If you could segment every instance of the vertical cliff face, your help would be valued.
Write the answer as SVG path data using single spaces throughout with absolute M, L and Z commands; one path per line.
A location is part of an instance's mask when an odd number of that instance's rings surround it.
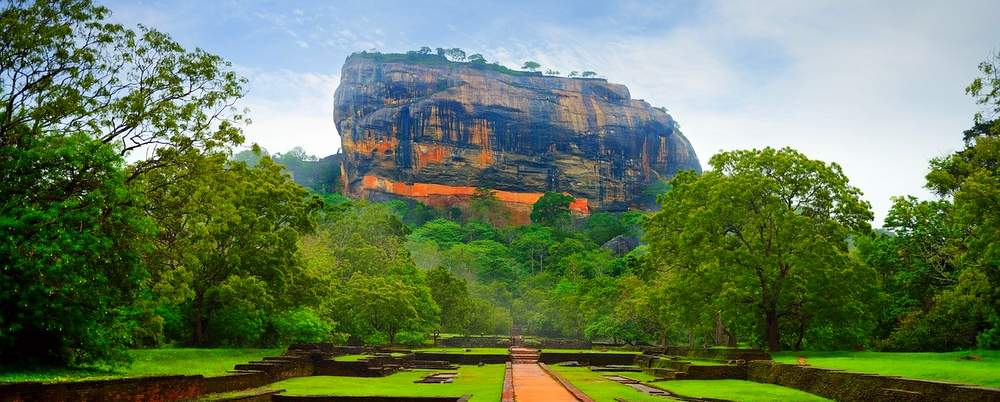
M 573 209 L 585 213 L 593 209 L 622 210 L 634 205 L 646 185 L 687 169 L 701 170 L 693 149 L 670 116 L 643 101 L 631 99 L 627 87 L 597 79 L 573 79 L 514 72 L 486 64 L 454 63 L 432 55 L 402 55 L 354 54 L 346 60 L 335 96 L 334 118 L 342 140 L 344 155 L 341 172 L 347 194 L 366 197 L 408 196 L 432 205 L 447 206 L 467 201 L 477 187 L 490 187 L 516 214 L 530 209 L 531 204 L 546 191 L 566 192 L 576 198 Z

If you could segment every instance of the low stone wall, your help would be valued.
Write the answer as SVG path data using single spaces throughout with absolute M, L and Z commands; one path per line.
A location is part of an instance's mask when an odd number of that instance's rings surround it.
M 769 353 L 755 349 L 733 348 L 698 348 L 676 347 L 646 347 L 642 349 L 645 354 L 656 355 L 664 355 L 679 356 L 691 358 L 713 360 L 742 360 L 746 361 L 759 360 L 770 360 L 772 359 Z
M 392 374 L 399 370 L 400 365 L 384 365 L 365 360 L 355 361 L 345 361 L 323 360 L 314 363 L 314 375 L 325 376 L 375 377 L 380 377 Z
M 752 381 L 775 384 L 800 390 L 842 402 L 882 401 L 893 402 L 898 401 L 927 402 L 935 401 L 950 402 L 1000 402 L 1000 389 L 933 381 L 919 380 L 850 372 L 806 366 L 789 365 L 765 361 L 754 361 L 749 363 L 748 379 Z
M 550 338 L 541 338 L 539 341 L 539 347 L 545 349 L 545 348 L 552 349 L 591 349 L 593 345 L 590 341 L 572 339 Z
M 680 373 L 676 379 L 695 380 L 704 380 L 733 379 L 746 380 L 748 375 L 748 365 L 696 365 L 691 362 L 667 357 L 643 355 L 636 358 L 636 364 L 650 374 L 656 373 L 656 369 L 666 369 Z
M 195 398 L 208 393 L 227 392 L 259 387 L 288 378 L 313 375 L 313 363 L 307 358 L 290 357 L 285 360 L 275 360 L 238 365 L 253 367 L 249 370 L 216 377 L 206 377 L 199 375 L 160 376 L 56 383 L 22 382 L 18 383 L 0 384 L 0 401 L 171 401 Z
M 452 337 L 450 338 L 441 338 L 438 342 L 441 346 L 448 347 L 475 348 L 506 348 L 512 345 L 509 337 Z
M 271 401 L 276 402 L 467 402 L 471 397 L 471 395 L 466 395 L 459 397 L 400 397 L 378 396 L 295 396 L 273 395 Z
M 514 396 L 512 370 L 512 362 L 507 362 L 506 364 L 504 377 L 503 388 L 501 396 L 501 402 L 514 402 Z
M 539 362 L 550 364 L 572 361 L 576 361 L 584 365 L 630 365 L 634 364 L 638 354 L 630 353 L 597 353 L 575 352 L 550 352 L 542 350 L 539 358 Z
M 371 349 L 363 346 L 348 346 L 336 345 L 329 343 L 316 343 L 312 344 L 294 344 L 288 347 L 288 353 L 321 353 L 335 355 L 358 354 L 368 353 Z
M 700 365 L 693 365 L 688 367 L 685 373 L 684 379 L 689 380 L 710 380 L 731 379 L 746 380 L 748 376 L 748 367 L 745 365 L 718 365 L 714 366 Z
M 414 360 L 437 361 L 446 361 L 453 364 L 472 365 L 481 363 L 488 364 L 502 364 L 510 360 L 509 354 L 467 354 L 420 352 L 418 351 L 413 353 Z

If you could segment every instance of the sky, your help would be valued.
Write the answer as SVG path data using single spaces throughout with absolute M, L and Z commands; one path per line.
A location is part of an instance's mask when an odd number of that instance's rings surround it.
M 977 74 L 977 65 L 1000 48 L 1000 1 L 846 1 L 802 0 L 636 1 L 425 1 L 97 0 L 111 9 L 116 22 L 149 26 L 168 33 L 187 48 L 199 47 L 228 59 L 250 81 L 242 106 L 249 108 L 253 123 L 245 129 L 248 140 L 276 153 L 298 146 L 319 157 L 337 152 L 340 142 L 332 117 L 333 96 L 345 57 L 356 51 L 402 52 L 425 46 L 464 49 L 513 68 L 530 59 L 557 71 L 594 70 L 610 81 L 627 85 L 633 97 L 668 109 L 692 144 L 705 168 L 711 155 L 724 150 L 790 146 L 815 159 L 838 163 L 871 204 L 879 227 L 895 195 L 932 196 L 923 187 L 929 160 L 961 148 L 962 131 L 970 127 L 977 106 L 963 90 Z

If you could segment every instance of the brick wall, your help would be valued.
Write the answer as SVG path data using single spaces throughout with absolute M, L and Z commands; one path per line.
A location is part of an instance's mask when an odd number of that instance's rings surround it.
M 502 364 L 509 361 L 509 355 L 505 354 L 469 354 L 447 353 L 440 353 L 420 352 L 418 351 L 414 353 L 414 359 L 418 360 L 441 361 L 446 361 L 454 364 L 473 365 L 481 362 L 485 364 Z
M 993 402 L 1000 401 L 1000 389 L 933 381 L 918 380 L 868 374 L 856 373 L 805 366 L 796 366 L 764 361 L 749 362 L 748 379 L 757 382 L 770 383 L 793 388 L 843 402 L 882 401 L 892 402 L 897 401 L 928 402 L 934 401 L 951 402 Z
M 561 362 L 576 361 L 585 365 L 631 365 L 635 363 L 638 354 L 630 353 L 597 353 L 575 352 L 548 352 L 543 350 L 539 358 L 540 363 L 552 364 Z
M 289 357 L 283 360 L 276 360 L 239 365 L 254 370 L 213 377 L 205 377 L 200 375 L 186 376 L 162 376 L 55 383 L 24 382 L 20 383 L 0 384 L 0 401 L 134 401 L 139 400 L 151 402 L 180 400 L 193 398 L 209 393 L 234 391 L 258 387 L 293 377 L 313 375 L 313 363 L 307 358 Z

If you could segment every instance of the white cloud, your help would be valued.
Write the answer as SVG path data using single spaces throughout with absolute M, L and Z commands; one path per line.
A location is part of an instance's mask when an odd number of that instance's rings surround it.
M 252 124 L 245 129 L 248 144 L 257 143 L 271 152 L 283 152 L 300 145 L 309 152 L 321 157 L 335 153 L 340 148 L 340 139 L 332 118 L 334 92 L 339 80 L 339 75 L 294 72 L 285 70 L 277 71 L 262 71 L 239 67 L 239 72 L 249 79 L 249 90 L 239 106 L 249 108 Z
M 963 93 L 964 86 L 976 75 L 976 65 L 996 46 L 1000 29 L 992 20 L 1000 11 L 1000 3 L 976 5 L 885 3 L 836 3 L 791 1 L 775 3 L 720 1 L 706 6 L 700 18 L 661 34 L 636 38 L 560 26 L 543 26 L 535 43 L 511 43 L 488 52 L 510 66 L 528 59 L 538 60 L 544 67 L 565 71 L 591 69 L 628 86 L 633 96 L 669 108 L 695 147 L 704 165 L 718 150 L 791 146 L 814 158 L 841 164 L 855 186 L 862 188 L 876 215 L 875 226 L 880 226 L 893 196 L 907 194 L 930 196 L 922 187 L 929 159 L 954 150 L 961 145 L 961 131 L 968 127 L 976 107 Z

